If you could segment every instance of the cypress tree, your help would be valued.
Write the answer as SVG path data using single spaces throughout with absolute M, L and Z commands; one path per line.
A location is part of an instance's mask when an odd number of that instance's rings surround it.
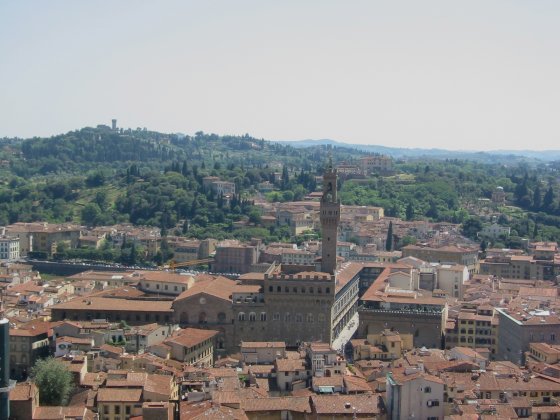
M 389 251 L 393 251 L 393 229 L 392 220 L 389 225 L 386 241 L 386 250 Z

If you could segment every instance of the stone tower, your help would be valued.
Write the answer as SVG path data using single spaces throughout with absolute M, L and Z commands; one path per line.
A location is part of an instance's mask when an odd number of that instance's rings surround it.
M 320 219 L 322 231 L 322 256 L 321 271 L 331 274 L 334 274 L 336 268 L 337 254 L 337 244 L 338 228 L 340 220 L 340 214 L 341 204 L 337 197 L 337 171 L 333 167 L 332 162 L 332 158 L 329 158 L 329 162 L 323 176 L 323 193 L 320 205 Z

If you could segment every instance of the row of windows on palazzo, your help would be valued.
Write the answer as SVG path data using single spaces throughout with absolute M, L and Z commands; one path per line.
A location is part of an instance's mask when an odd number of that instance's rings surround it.
M 292 315 L 295 322 L 304 322 L 304 317 L 306 322 L 311 323 L 315 322 L 314 314 L 310 313 L 306 314 L 297 313 L 295 314 L 285 313 L 283 318 L 284 322 L 292 322 Z M 247 318 L 245 312 L 238 312 L 238 321 L 246 321 L 253 322 L 257 321 L 257 314 L 254 312 L 250 312 Z M 259 318 L 261 322 L 267 321 L 267 312 L 261 312 Z M 280 321 L 282 317 L 281 318 L 281 313 L 277 312 L 273 314 L 273 321 Z M 325 322 L 325 314 L 317 314 L 317 322 Z
M 308 293 L 312 294 L 315 293 L 314 287 L 305 288 L 307 287 L 303 286 L 299 288 L 295 286 L 290 290 L 289 286 L 284 286 L 284 293 L 293 293 L 297 294 L 298 292 L 303 294 Z M 282 293 L 282 286 L 276 286 L 276 293 Z M 322 295 L 323 291 L 322 287 L 317 287 L 317 293 Z M 268 289 L 270 293 L 274 293 L 274 286 L 270 285 Z M 330 287 L 325 287 L 325 294 L 330 294 Z
M 304 314 L 300 313 L 291 314 L 287 312 L 285 313 L 283 318 L 284 322 L 291 322 L 292 320 L 296 322 L 306 322 L 311 323 L 315 322 L 315 317 L 313 313 Z M 243 312 L 239 312 L 237 318 L 238 321 L 242 321 L 256 322 L 258 318 L 262 322 L 267 321 L 267 312 L 261 312 L 257 318 L 257 313 L 253 312 L 246 314 Z M 208 323 L 207 314 L 204 312 L 200 312 L 198 316 L 198 324 L 204 324 Z M 184 311 L 180 316 L 180 322 L 183 324 L 189 324 L 189 315 Z M 227 321 L 225 312 L 219 312 L 217 316 L 218 323 L 226 323 Z M 281 313 L 277 312 L 273 314 L 272 321 L 282 321 Z M 317 322 L 325 322 L 325 315 L 321 313 L 317 315 Z

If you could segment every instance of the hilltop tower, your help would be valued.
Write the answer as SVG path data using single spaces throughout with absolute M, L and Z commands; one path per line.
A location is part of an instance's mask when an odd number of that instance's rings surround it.
M 320 219 L 322 231 L 322 256 L 321 271 L 331 274 L 335 273 L 337 258 L 337 244 L 338 228 L 340 221 L 340 214 L 341 204 L 337 197 L 337 171 L 333 166 L 331 156 L 323 176 L 323 193 L 320 205 Z

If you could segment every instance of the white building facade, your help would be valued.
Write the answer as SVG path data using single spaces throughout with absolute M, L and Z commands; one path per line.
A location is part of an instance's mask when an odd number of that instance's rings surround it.
M 7 236 L 0 236 L 0 260 L 14 260 L 19 259 L 20 255 L 20 243 L 18 238 L 11 237 Z

